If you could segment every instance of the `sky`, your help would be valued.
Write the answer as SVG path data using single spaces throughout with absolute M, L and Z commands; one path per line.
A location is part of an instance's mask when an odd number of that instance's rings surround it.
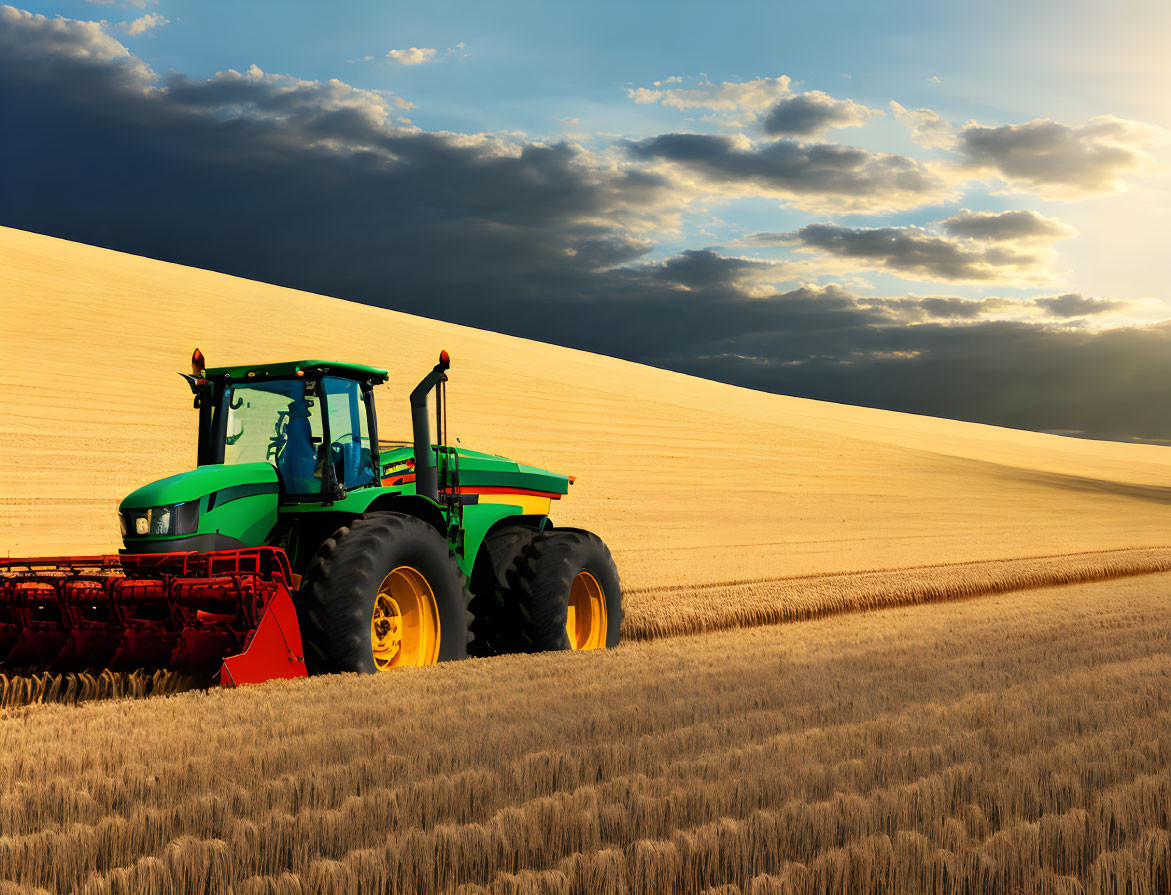
M 77 0 L 0 8 L 0 224 L 598 352 L 779 393 L 1093 437 L 1171 442 L 1171 65 L 1171 4 L 1122 0 L 1107 15 L 1089 2 L 731 4 L 669 3 L 192 3 L 169 0 Z

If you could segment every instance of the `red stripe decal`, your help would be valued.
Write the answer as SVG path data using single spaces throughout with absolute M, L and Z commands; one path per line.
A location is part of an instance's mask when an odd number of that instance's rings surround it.
M 461 487 L 461 493 L 474 494 L 512 494 L 543 497 L 554 499 L 561 499 L 564 495 L 557 493 L 512 487 L 484 486 Z
M 412 473 L 408 474 L 396 475 L 392 474 L 383 477 L 382 482 L 382 486 L 393 486 L 417 481 L 416 480 L 416 475 Z
M 564 495 L 557 493 L 512 487 L 492 486 L 472 486 L 470 487 L 461 487 L 459 492 L 467 494 L 513 494 L 531 496 L 546 497 L 552 499 L 561 499 Z M 382 480 L 382 486 L 392 486 L 415 482 L 417 477 L 413 474 L 385 476 Z

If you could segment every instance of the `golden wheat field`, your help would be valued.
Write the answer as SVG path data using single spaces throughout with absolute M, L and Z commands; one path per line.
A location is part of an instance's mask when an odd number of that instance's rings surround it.
M 1033 591 L 627 645 L 608 652 L 501 657 L 367 677 L 346 676 L 142 700 L 37 706 L 10 711 L 0 728 L 0 876 L 29 892 L 152 893 L 662 893 L 1166 893 L 1171 882 L 1171 573 Z

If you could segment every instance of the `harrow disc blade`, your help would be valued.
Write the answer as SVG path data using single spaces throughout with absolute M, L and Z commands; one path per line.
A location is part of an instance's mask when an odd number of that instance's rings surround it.
M 211 628 L 202 630 L 196 629 L 187 629 L 180 635 L 177 646 L 167 666 L 172 670 L 183 674 L 204 676 L 213 675 L 219 670 L 225 658 L 239 651 L 240 647 L 240 638 L 234 631 Z
M 64 597 L 63 602 L 70 616 L 69 633 L 65 644 L 54 666 L 66 671 L 77 671 L 89 668 L 103 668 L 109 665 L 122 639 L 123 627 L 110 601 L 109 593 L 112 580 L 77 579 L 64 581 L 61 586 Z
M 32 579 L 15 582 L 11 588 L 12 598 L 21 608 L 20 617 L 13 619 L 16 637 L 6 657 L 7 663 L 36 666 L 49 666 L 57 660 L 68 638 L 68 628 L 62 616 L 62 608 L 58 598 L 60 581 Z
M 124 630 L 118 647 L 108 666 L 113 671 L 150 670 L 168 668 L 178 640 L 178 634 L 166 630 L 161 627 L 129 628 Z
M 4 664 L 13 667 L 55 667 L 67 640 L 68 635 L 64 632 L 37 630 L 26 630 L 20 637 L 7 656 Z
M 124 633 L 120 625 L 112 625 L 102 629 L 73 630 L 54 664 L 55 668 L 65 671 L 81 671 L 86 669 L 111 667 Z

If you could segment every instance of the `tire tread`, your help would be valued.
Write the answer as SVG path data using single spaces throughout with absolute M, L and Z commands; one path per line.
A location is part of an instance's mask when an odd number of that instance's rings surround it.
M 310 674 L 342 670 L 365 670 L 364 651 L 369 651 L 368 632 L 367 592 L 377 572 L 379 554 L 397 537 L 441 536 L 425 521 L 412 516 L 390 512 L 376 512 L 366 514 L 341 527 L 322 543 L 307 568 L 297 595 L 298 618 Z M 471 598 L 466 579 L 449 544 L 443 539 L 448 554 L 443 560 L 451 565 L 462 595 L 462 607 L 467 624 L 466 640 L 456 651 L 466 654 L 466 643 L 472 639 L 470 604 Z
M 569 592 L 575 577 L 583 568 L 606 580 L 603 584 L 607 600 L 607 646 L 616 645 L 623 614 L 619 579 L 610 551 L 597 535 L 580 529 L 554 529 L 539 534 L 521 549 L 506 575 L 521 624 L 516 635 L 523 651 L 570 650 L 571 644 L 565 626 Z

